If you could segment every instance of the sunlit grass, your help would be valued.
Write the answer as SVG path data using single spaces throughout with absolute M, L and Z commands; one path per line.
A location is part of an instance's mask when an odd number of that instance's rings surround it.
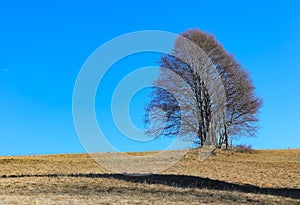
M 152 179 L 146 178 L 138 178 L 122 177 L 118 175 L 109 175 L 113 172 L 96 163 L 89 155 L 85 154 L 31 156 L 23 157 L 0 157 L 0 204 L 98 204 L 102 203 L 111 204 L 197 204 L 201 203 L 230 204 L 248 203 L 257 204 L 263 203 L 270 204 L 295 204 L 300 203 L 299 198 L 295 197 L 291 198 L 274 194 L 267 195 L 253 192 L 249 193 L 237 190 L 226 190 L 218 189 L 218 184 L 207 187 L 205 182 L 203 187 L 193 186 L 194 181 L 189 182 L 191 187 L 183 186 L 182 180 L 195 178 L 199 181 L 208 179 L 208 184 L 216 182 L 210 180 L 216 180 L 237 186 L 250 184 L 257 187 L 279 189 L 288 188 L 300 191 L 300 149 L 290 150 L 272 150 L 256 151 L 252 153 L 239 153 L 228 151 L 217 151 L 210 158 L 201 162 L 198 158 L 200 150 L 194 149 L 188 153 L 175 165 Z M 149 155 L 152 153 L 128 153 L 133 156 Z M 111 155 L 103 154 L 107 161 Z

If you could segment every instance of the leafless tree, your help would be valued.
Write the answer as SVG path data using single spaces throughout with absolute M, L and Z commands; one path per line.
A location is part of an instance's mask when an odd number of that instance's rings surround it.
M 251 80 L 248 72 L 234 59 L 233 55 L 228 54 L 225 50 L 222 45 L 218 43 L 212 35 L 203 32 L 197 29 L 185 31 L 176 41 L 173 50 L 170 54 L 162 56 L 160 61 L 161 71 L 159 78 L 154 84 L 155 86 L 151 94 L 151 101 L 146 107 L 146 112 L 145 123 L 148 124 L 156 120 L 157 124 L 148 129 L 147 134 L 158 136 L 166 136 L 171 137 L 179 134 L 184 140 L 194 140 L 202 146 L 209 144 L 220 145 L 224 144 L 228 147 L 229 136 L 254 136 L 257 130 L 258 115 L 259 109 L 262 105 L 262 100 L 255 95 L 253 82 Z M 159 119 L 166 119 L 164 123 L 160 123 Z M 153 108 L 161 108 L 153 113 Z M 187 84 L 190 90 L 187 89 L 183 84 Z M 152 113 L 149 119 L 149 113 Z

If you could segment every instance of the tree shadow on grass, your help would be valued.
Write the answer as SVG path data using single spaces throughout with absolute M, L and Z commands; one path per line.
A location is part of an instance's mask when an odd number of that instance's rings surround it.
M 216 180 L 194 176 L 180 175 L 165 175 L 161 174 L 145 175 L 136 176 L 134 175 L 112 174 L 95 174 L 91 173 L 89 174 L 48 174 L 26 175 L 6 175 L 0 176 L 0 178 L 14 178 L 37 177 L 47 177 L 54 178 L 59 177 L 98 178 L 117 179 L 135 183 L 158 184 L 165 185 L 173 187 L 186 188 L 194 188 L 203 189 L 218 190 L 235 191 L 244 193 L 265 194 L 277 196 L 287 197 L 295 199 L 300 199 L 300 189 L 284 188 L 263 188 L 256 186 L 248 184 L 238 184 L 217 180 Z

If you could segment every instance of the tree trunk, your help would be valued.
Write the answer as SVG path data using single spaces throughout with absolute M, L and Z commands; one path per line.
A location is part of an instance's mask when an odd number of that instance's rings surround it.
M 228 129 L 226 119 L 226 115 L 227 114 L 223 113 L 224 127 L 224 138 L 226 150 L 228 149 L 228 143 L 229 145 L 228 140 Z

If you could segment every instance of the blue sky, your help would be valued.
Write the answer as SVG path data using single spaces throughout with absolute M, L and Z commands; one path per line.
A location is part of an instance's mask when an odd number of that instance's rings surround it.
M 97 1 L 11 1 L 1 1 L 0 8 L 0 155 L 17 155 L 84 152 L 74 128 L 72 116 L 72 98 L 73 88 L 78 74 L 82 65 L 94 50 L 109 40 L 125 33 L 152 29 L 180 33 L 190 28 L 197 28 L 212 33 L 228 52 L 233 53 L 238 61 L 249 70 L 255 85 L 257 94 L 264 98 L 264 106 L 261 111 L 260 124 L 261 128 L 256 138 L 246 139 L 239 142 L 252 144 L 254 148 L 261 149 L 293 148 L 300 147 L 299 129 L 300 125 L 300 97 L 299 93 L 300 87 L 299 79 L 300 75 L 300 53 L 298 49 L 300 45 L 300 1 L 262 2 L 257 0 L 251 1 L 187 1 L 180 3 L 173 1 L 162 2 L 158 1 L 109 1 L 105 2 Z M 154 143 L 136 148 L 132 145 L 124 146 L 131 150 L 149 150 L 163 147 L 167 142 L 161 139 Z M 154 56 L 147 56 L 143 62 L 140 57 L 136 59 L 135 66 L 143 66 L 154 62 Z M 118 133 L 109 122 L 104 129 L 112 133 L 113 137 L 117 137 Z M 141 103 L 137 103 L 143 96 L 142 92 L 131 106 L 136 105 L 136 110 L 142 110 Z M 121 66 L 124 71 L 133 69 L 125 67 L 135 60 L 130 59 Z M 139 124 L 139 116 L 133 113 L 133 121 Z M 107 108 L 99 106 L 98 110 Z

